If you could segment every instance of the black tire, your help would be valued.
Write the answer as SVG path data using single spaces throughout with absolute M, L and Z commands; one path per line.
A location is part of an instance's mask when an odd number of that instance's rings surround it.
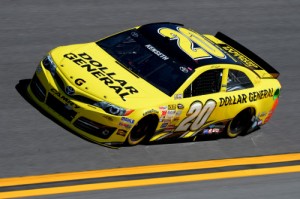
M 243 110 L 230 121 L 227 127 L 227 136 L 231 138 L 234 138 L 241 134 L 245 134 L 248 131 L 252 124 L 252 118 L 254 115 L 255 114 L 253 109 L 252 108 L 248 108 L 244 110 Z
M 131 131 L 128 136 L 126 141 L 128 145 L 129 145 L 133 146 L 141 143 L 144 142 L 144 143 L 148 141 L 152 135 L 153 135 L 158 123 L 158 118 L 154 116 L 150 115 L 148 115 L 140 120 L 137 124 Z

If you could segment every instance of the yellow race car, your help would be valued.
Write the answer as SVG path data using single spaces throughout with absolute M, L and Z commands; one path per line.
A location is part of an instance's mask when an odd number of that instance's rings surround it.
M 215 35 L 200 34 L 180 24 L 164 22 L 143 25 L 118 33 L 95 42 L 57 47 L 49 52 L 39 64 L 28 88 L 29 95 L 39 106 L 65 125 L 82 136 L 99 144 L 114 146 L 125 144 L 136 145 L 142 142 L 152 142 L 176 139 L 196 138 L 201 135 L 226 134 L 230 137 L 235 137 L 240 134 L 249 132 L 269 121 L 278 103 L 281 86 L 278 80 L 279 72 L 253 53 L 235 41 L 220 32 Z

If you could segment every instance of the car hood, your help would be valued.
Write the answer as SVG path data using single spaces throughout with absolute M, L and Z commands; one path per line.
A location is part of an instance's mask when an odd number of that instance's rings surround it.
M 171 98 L 153 86 L 127 69 L 118 62 L 105 51 L 93 42 L 94 43 L 80 44 L 60 47 L 53 50 L 50 53 L 57 66 L 57 68 L 65 80 L 74 87 L 76 94 L 91 96 L 95 99 L 100 100 L 104 100 L 125 107 L 141 107 L 145 106 L 145 100 L 147 100 L 147 105 L 154 104 L 158 104 Z

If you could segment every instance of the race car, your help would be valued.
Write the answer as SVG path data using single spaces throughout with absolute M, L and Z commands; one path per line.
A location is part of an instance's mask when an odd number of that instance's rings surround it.
M 178 23 L 160 22 L 135 27 L 94 42 L 64 46 L 60 46 L 50 51 L 40 62 L 28 87 L 28 93 L 35 103 L 59 121 L 70 129 L 93 142 L 109 146 L 134 145 L 144 142 L 149 143 L 153 142 L 193 138 L 205 135 L 224 134 L 232 138 L 252 130 L 268 122 L 277 106 L 281 88 L 278 78 L 279 72 L 258 56 L 224 34 L 219 32 L 215 36 L 208 34 L 201 34 Z

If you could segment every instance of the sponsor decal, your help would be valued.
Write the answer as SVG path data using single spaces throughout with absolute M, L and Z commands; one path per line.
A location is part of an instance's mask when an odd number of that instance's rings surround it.
M 251 69 L 258 69 L 260 68 L 257 64 L 247 57 L 245 56 L 241 53 L 235 49 L 230 46 L 226 44 L 219 45 L 221 46 L 221 47 L 235 58 L 242 62 L 245 66 Z
M 214 124 L 213 125 L 209 125 L 209 128 L 215 128 L 224 129 L 225 127 L 225 125 L 221 124 L 218 125 Z
M 159 119 L 159 122 L 164 122 L 165 118 L 165 116 L 161 116 Z
M 165 106 L 160 106 L 159 109 L 161 110 L 165 110 L 169 107 Z
M 159 107 L 159 108 L 161 112 L 161 114 L 160 121 L 161 121 L 166 117 L 168 109 L 167 110 L 167 106 L 163 106 Z
M 182 66 L 178 68 L 184 73 L 188 73 L 190 71 L 185 67 Z
M 79 86 L 80 86 L 85 83 L 86 83 L 86 81 L 80 78 L 79 78 L 75 80 L 75 84 Z
M 167 113 L 166 117 L 167 115 L 167 117 L 171 117 L 175 116 L 176 110 L 168 110 Z
M 168 110 L 175 110 L 176 108 L 176 104 L 171 104 L 173 105 L 168 105 Z
M 183 94 L 175 94 L 174 97 L 175 100 L 182 99 L 183 98 Z
M 73 102 L 58 91 L 53 88 L 52 89 L 51 87 L 50 92 L 56 96 L 62 101 L 66 103 L 66 105 L 68 105 L 74 108 L 81 108 Z
M 134 124 L 135 120 L 125 117 L 122 117 L 121 120 L 122 121 L 127 123 Z
M 176 110 L 168 110 L 166 116 L 165 117 L 166 119 L 170 119 L 174 117 L 176 113 Z
M 182 113 L 182 112 L 183 111 L 179 110 L 175 113 L 175 117 L 173 118 L 173 122 L 175 122 L 179 121 L 180 117 Z
M 136 32 L 131 32 L 131 36 L 133 37 L 137 37 L 135 38 L 139 37 L 139 34 Z
M 109 71 L 108 67 L 104 66 L 98 61 L 94 60 L 91 56 L 84 52 L 79 54 L 69 53 L 65 54 L 64 57 L 72 61 L 77 65 L 84 69 L 102 82 L 108 87 L 111 89 L 115 90 L 115 93 L 119 95 L 119 96 L 123 101 L 127 101 L 125 97 L 129 95 L 133 95 L 139 92 L 137 89 L 130 85 L 128 85 L 126 81 L 121 79 L 117 79 L 116 76 L 117 74 L 113 72 Z
M 169 123 L 164 123 L 159 127 L 162 128 L 166 128 L 167 127 Z
M 266 98 L 273 97 L 273 88 L 269 88 L 271 89 L 265 89 L 257 92 L 253 92 L 249 93 L 249 100 L 250 102 L 260 100 Z
M 223 133 L 223 129 L 215 128 L 212 128 L 208 129 L 204 129 L 203 132 L 204 135 L 217 134 L 221 133 L 222 131 Z
M 171 121 L 171 119 L 164 119 L 165 124 L 166 123 L 170 123 Z
M 171 121 L 171 119 L 169 118 L 165 118 L 167 117 L 164 116 L 160 117 L 159 121 L 161 122 L 170 123 Z
M 179 121 L 180 117 L 173 117 L 175 118 L 171 121 L 175 122 Z
M 152 45 L 148 44 L 144 46 L 160 58 L 164 60 L 168 60 L 170 58 L 168 57 L 162 53 L 154 47 Z
M 178 116 L 180 116 L 182 113 L 182 111 L 180 110 L 178 110 L 175 115 Z
M 203 134 L 211 134 L 211 130 L 210 132 L 211 129 L 204 129 L 203 132 Z
M 213 128 L 212 131 L 212 133 L 220 133 L 221 131 L 221 129 L 217 128 Z
M 184 107 L 184 105 L 182 104 L 177 104 L 177 108 L 179 109 L 183 109 Z
M 168 110 L 167 113 L 167 115 L 174 115 L 176 112 L 176 110 Z
M 220 107 L 223 106 L 233 105 L 238 104 L 247 103 L 247 101 L 252 102 L 263 99 L 271 97 L 273 97 L 273 88 L 269 88 L 271 89 L 266 89 L 259 91 L 251 92 L 247 94 L 249 95 L 244 94 L 229 96 L 224 97 L 220 98 Z
M 167 132 L 170 131 L 171 131 L 175 129 L 175 125 L 171 124 L 173 125 L 169 125 L 163 130 Z
M 127 123 L 121 122 L 119 124 L 120 127 L 125 127 L 123 128 L 129 129 L 133 126 Z
M 259 117 L 263 117 L 267 115 L 267 113 L 265 112 L 261 112 L 263 113 L 259 113 L 258 116 Z
M 113 120 L 113 118 L 107 115 L 103 115 L 103 119 L 104 118 L 112 122 Z
M 125 137 L 127 133 L 128 132 L 122 129 L 118 129 L 117 133 L 115 134 Z
M 219 104 L 220 108 L 222 106 L 232 105 L 236 104 L 247 103 L 247 95 L 245 94 L 240 94 L 242 95 L 232 96 L 227 96 L 223 98 L 223 97 L 218 99 L 220 99 L 220 106 Z

